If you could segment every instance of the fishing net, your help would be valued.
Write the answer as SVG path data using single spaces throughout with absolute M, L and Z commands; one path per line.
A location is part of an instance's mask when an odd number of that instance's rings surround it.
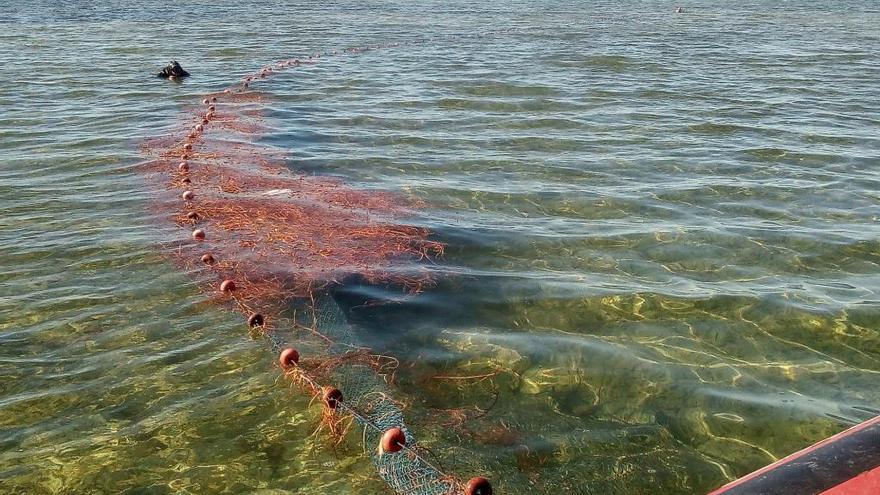
M 423 263 L 443 255 L 443 245 L 431 239 L 428 230 L 405 224 L 408 215 L 422 206 L 419 201 L 388 193 L 357 190 L 336 179 L 293 173 L 287 165 L 287 151 L 255 143 L 266 130 L 263 117 L 270 95 L 257 90 L 263 81 L 331 56 L 344 56 L 382 48 L 400 47 L 398 43 L 350 48 L 282 61 L 265 67 L 225 90 L 209 95 L 186 112 L 182 132 L 147 140 L 142 149 L 151 157 L 140 169 L 156 190 L 154 209 L 178 226 L 179 240 L 167 241 L 165 249 L 172 261 L 190 274 L 214 303 L 242 313 L 253 335 L 266 337 L 285 379 L 308 392 L 324 406 L 320 423 L 332 442 L 358 432 L 378 475 L 397 493 L 427 495 L 458 493 L 489 495 L 491 487 L 485 479 L 474 478 L 467 482 L 441 469 L 435 457 L 417 442 L 415 434 L 406 424 L 404 403 L 395 400 L 392 385 L 398 363 L 394 356 L 378 355 L 362 345 L 331 294 L 333 289 L 351 281 L 397 287 L 403 294 L 416 294 L 434 283 Z

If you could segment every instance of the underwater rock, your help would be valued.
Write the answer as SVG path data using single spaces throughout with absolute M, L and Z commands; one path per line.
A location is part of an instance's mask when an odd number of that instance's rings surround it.
M 594 415 L 599 407 L 599 397 L 596 391 L 579 373 L 561 368 L 546 369 L 540 368 L 535 368 L 523 373 L 519 392 L 526 395 L 540 395 L 545 396 L 554 410 L 564 415 L 583 418 Z
M 588 384 L 581 382 L 579 382 L 555 386 L 550 393 L 551 399 L 556 410 L 561 413 L 566 415 L 578 417 L 588 417 L 593 415 L 599 408 L 599 399 L 596 393 Z

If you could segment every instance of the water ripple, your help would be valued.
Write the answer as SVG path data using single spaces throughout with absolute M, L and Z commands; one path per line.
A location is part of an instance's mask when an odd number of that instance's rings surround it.
M 447 246 L 446 258 L 429 266 L 437 285 L 418 297 L 404 298 L 392 288 L 352 284 L 335 295 L 367 345 L 403 360 L 397 389 L 430 447 L 468 472 L 491 472 L 504 493 L 700 493 L 879 412 L 876 375 L 880 370 L 880 199 L 878 195 L 880 12 L 870 1 L 703 3 L 674 16 L 666 3 L 505 2 L 489 5 L 456 2 L 289 4 L 225 0 L 197 6 L 155 0 L 68 5 L 23 0 L 0 5 L 0 59 L 9 77 L 0 94 L 0 483 L 26 493 L 289 491 L 384 493 L 367 465 L 342 445 L 339 456 L 312 434 L 315 416 L 306 399 L 279 391 L 261 345 L 246 338 L 231 316 L 212 310 L 191 280 L 159 258 L 157 246 L 176 234 L 150 205 L 153 192 L 135 174 L 143 139 L 183 129 L 182 110 L 271 60 L 370 42 L 429 40 L 406 48 L 331 58 L 257 85 L 268 97 L 259 109 L 269 129 L 259 143 L 288 152 L 293 170 L 339 177 L 361 189 L 396 191 L 427 204 L 408 221 L 431 229 Z M 493 389 L 428 379 L 437 375 L 470 375 L 493 372 L 499 401 L 485 418 L 457 429 L 438 426 L 439 410 L 492 403 Z M 150 76 L 172 57 L 196 74 L 178 85 Z M 482 39 L 433 37 L 491 29 L 514 28 Z

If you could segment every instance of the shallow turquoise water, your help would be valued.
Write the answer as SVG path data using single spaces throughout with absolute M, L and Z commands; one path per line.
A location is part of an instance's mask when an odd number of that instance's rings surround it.
M 314 432 L 320 411 L 279 383 L 264 342 L 249 339 L 236 316 L 208 303 L 190 278 L 162 257 L 160 246 L 170 231 L 150 207 L 151 191 L 134 171 L 143 139 L 176 130 L 183 108 L 269 62 L 323 49 L 431 37 L 428 43 L 338 58 L 269 81 L 265 143 L 291 151 L 291 169 L 336 176 L 359 188 L 400 192 L 428 203 L 411 223 L 428 227 L 448 246 L 445 258 L 432 266 L 438 285 L 402 303 L 374 305 L 400 295 L 392 289 L 351 284 L 336 296 L 365 344 L 404 361 L 394 392 L 407 403 L 412 426 L 451 472 L 489 475 L 502 493 L 701 493 L 875 414 L 880 408 L 876 379 L 880 366 L 880 253 L 878 153 L 880 149 L 880 12 L 871 2 L 849 1 L 830 8 L 817 2 L 694 3 L 679 16 L 665 3 L 379 3 L 298 4 L 69 2 L 57 5 L 15 0 L 0 7 L 0 60 L 7 76 L 0 93 L 0 483 L 10 493 L 300 493 L 382 493 L 384 489 L 355 439 L 335 449 Z M 454 428 L 435 409 L 491 404 L 495 389 L 500 398 L 486 417 Z M 180 85 L 149 77 L 173 57 L 196 75 Z M 430 377 L 498 372 L 493 381 L 459 383 Z M 504 29 L 510 33 L 455 41 L 437 36 Z

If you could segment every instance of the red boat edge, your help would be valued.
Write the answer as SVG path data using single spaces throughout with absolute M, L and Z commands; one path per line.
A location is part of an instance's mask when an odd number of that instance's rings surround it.
M 719 488 L 707 495 L 880 495 L 880 415 L 813 445 Z

